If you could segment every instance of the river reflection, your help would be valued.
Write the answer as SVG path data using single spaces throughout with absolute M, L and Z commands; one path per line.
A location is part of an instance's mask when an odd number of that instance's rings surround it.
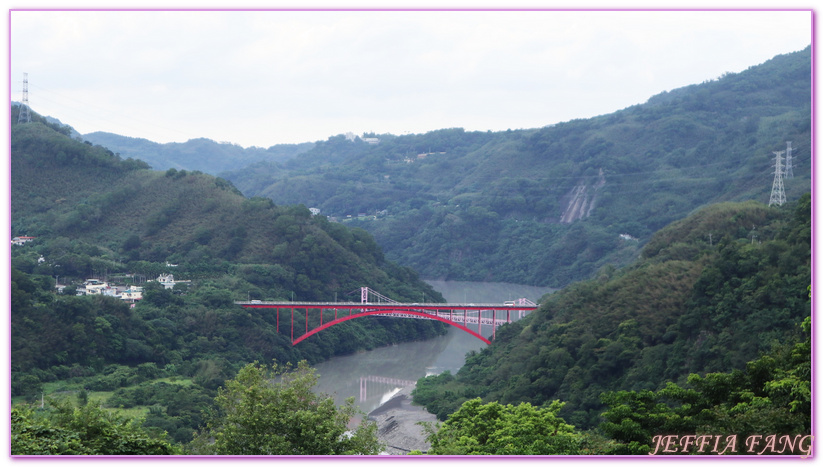
M 328 361 L 315 365 L 319 378 L 316 390 L 334 396 L 337 405 L 342 405 L 347 397 L 354 397 L 357 405 L 366 413 L 378 407 L 403 387 L 405 381 L 414 381 L 427 375 L 438 374 L 448 370 L 455 374 L 465 362 L 465 356 L 469 351 L 482 349 L 486 344 L 477 338 L 453 327 L 446 335 L 424 341 L 405 343 L 362 352 L 348 356 L 336 357 Z
M 343 405 L 347 397 L 352 397 L 363 412 L 368 413 L 381 405 L 402 388 L 406 383 L 423 377 L 448 371 L 455 373 L 464 365 L 467 352 L 480 350 L 487 345 L 479 339 L 455 327 L 451 327 L 446 335 L 424 341 L 399 344 L 335 358 L 315 365 L 319 378 L 315 391 L 332 395 L 337 405 Z M 448 302 L 464 302 L 464 297 L 476 303 L 499 303 L 516 298 L 524 297 L 535 301 L 553 289 L 499 283 L 437 282 L 431 281 L 432 285 L 443 294 Z M 492 334 L 492 326 L 482 326 L 481 334 L 490 339 Z

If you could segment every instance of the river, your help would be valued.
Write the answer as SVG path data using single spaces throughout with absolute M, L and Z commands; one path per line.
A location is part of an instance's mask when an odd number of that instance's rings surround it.
M 473 350 L 478 351 L 487 345 L 483 341 L 457 328 L 451 327 L 446 335 L 423 341 L 400 344 L 330 359 L 315 366 L 319 377 L 316 391 L 334 396 L 337 405 L 342 405 L 347 397 L 354 397 L 356 405 L 365 413 L 371 412 L 398 392 L 409 382 L 413 382 L 422 377 L 447 371 L 455 373 L 464 365 L 466 354 Z M 549 288 L 500 283 L 445 281 L 426 281 L 451 303 L 501 303 L 519 298 L 527 298 L 536 302 L 545 294 L 556 290 Z M 483 326 L 482 335 L 489 338 L 493 332 L 491 326 Z

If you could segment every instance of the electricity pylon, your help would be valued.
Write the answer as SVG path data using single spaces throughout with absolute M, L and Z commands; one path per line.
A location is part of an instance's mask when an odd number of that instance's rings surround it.
M 783 178 L 782 155 L 784 151 L 775 151 L 775 176 L 769 202 L 769 206 L 776 204 L 781 207 L 786 201 L 785 191 L 784 189 Z
M 18 123 L 29 123 L 31 119 L 28 103 L 28 82 L 27 73 L 24 73 L 23 87 L 22 96 L 22 103 L 20 107 L 18 118 Z
M 792 159 L 792 153 L 791 140 L 786 142 L 787 145 L 785 163 L 784 174 L 785 178 L 793 178 Z

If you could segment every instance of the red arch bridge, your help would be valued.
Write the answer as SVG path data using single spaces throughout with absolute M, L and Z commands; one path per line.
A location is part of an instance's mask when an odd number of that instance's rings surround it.
M 459 328 L 489 344 L 492 343 L 481 334 L 483 325 L 492 325 L 492 340 L 498 326 L 512 322 L 514 317 L 521 317 L 538 307 L 534 302 L 523 298 L 498 304 L 448 303 L 401 303 L 392 300 L 364 286 L 361 290 L 361 302 L 273 302 L 256 300 L 234 302 L 245 308 L 275 309 L 277 314 L 277 328 L 279 333 L 280 327 L 281 310 L 290 310 L 290 326 L 291 340 L 294 345 L 323 330 L 342 322 L 367 316 L 379 315 L 397 318 L 438 320 Z M 296 311 L 304 310 L 305 322 L 303 334 L 295 338 L 294 316 Z M 310 329 L 310 321 L 309 309 L 320 318 L 314 320 L 318 324 Z M 472 330 L 468 326 L 477 324 L 477 331 Z

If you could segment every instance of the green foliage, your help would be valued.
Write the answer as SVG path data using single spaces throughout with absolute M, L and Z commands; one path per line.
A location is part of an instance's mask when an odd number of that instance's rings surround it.
M 141 421 L 124 418 L 102 408 L 97 403 L 91 403 L 75 408 L 68 402 L 51 401 L 48 409 L 38 409 L 28 406 L 14 406 L 11 410 L 11 455 L 162 455 L 181 454 L 180 449 L 166 440 L 164 436 L 153 436 L 141 426 Z
M 302 361 L 294 372 L 274 364 L 271 368 L 254 364 L 247 365 L 218 392 L 215 402 L 219 409 L 219 414 L 209 422 L 207 430 L 195 444 L 202 454 L 241 455 L 297 455 L 378 454 L 381 448 L 377 441 L 375 424 L 364 420 L 351 433 L 347 433 L 349 420 L 358 413 L 351 398 L 343 407 L 336 407 L 333 398 L 315 394 L 312 390 L 317 380 L 315 371 Z M 214 444 L 207 442 L 213 438 Z
M 495 401 L 483 405 L 481 399 L 476 398 L 467 401 L 443 423 L 436 432 L 429 427 L 430 433 L 427 440 L 432 444 L 428 454 L 449 455 L 559 455 L 582 454 L 583 435 L 575 432 L 573 426 L 567 424 L 556 414 L 563 405 L 557 400 L 545 407 L 534 407 L 526 402 L 518 405 L 501 405 Z
M 11 381 L 11 395 L 24 396 L 30 400 L 34 400 L 42 394 L 43 390 L 43 386 L 42 382 L 38 376 L 31 374 L 13 374 Z
M 276 359 L 286 362 L 317 361 L 367 348 L 446 333 L 442 323 L 399 322 L 388 324 L 378 320 L 342 324 L 294 349 L 273 312 L 240 310 L 232 302 L 245 299 L 346 300 L 349 293 L 365 284 L 398 300 L 415 300 L 442 301 L 442 297 L 410 270 L 387 261 L 370 235 L 314 216 L 303 206 L 278 206 L 264 198 L 245 199 L 225 181 L 196 171 L 172 169 L 157 173 L 130 166 L 103 148 L 74 141 L 47 125 L 14 125 L 12 140 L 12 228 L 15 234 L 37 236 L 37 240 L 12 252 L 12 356 L 17 392 L 34 393 L 37 386 L 33 379 L 19 379 L 32 368 L 46 371 L 57 366 L 80 364 L 98 371 L 109 364 L 125 365 L 183 363 L 207 385 L 218 385 L 238 368 L 200 364 L 221 356 L 233 362 Z M 144 298 L 134 309 L 113 298 L 61 296 L 53 294 L 54 276 L 72 292 L 86 277 L 117 276 L 119 283 L 144 286 Z M 167 290 L 155 282 L 143 282 L 168 272 L 193 282 Z M 73 156 L 65 161 L 53 155 L 60 151 Z M 306 325 L 303 317 L 295 325 Z
M 269 359 L 295 363 L 303 359 L 315 363 L 332 357 L 378 346 L 436 336 L 444 332 L 443 327 L 428 321 L 364 319 L 341 324 L 305 341 L 298 346 L 292 346 L 289 333 L 288 311 L 246 310 L 234 304 L 233 300 L 245 300 L 248 296 L 266 298 L 266 284 L 252 284 L 237 278 L 223 278 L 192 284 L 185 295 L 165 288 L 155 282 L 144 285 L 144 299 L 133 308 L 113 297 L 95 296 L 82 297 L 58 295 L 44 289 L 48 284 L 37 281 L 38 276 L 12 269 L 12 395 L 34 398 L 39 392 L 41 383 L 63 378 L 77 371 L 64 368 L 79 365 L 89 369 L 94 376 L 85 383 L 92 390 L 112 390 L 151 379 L 164 368 L 174 364 L 178 371 L 193 377 L 203 386 L 215 389 L 236 372 L 240 362 Z M 295 329 L 305 328 L 305 314 L 296 313 Z M 309 316 L 310 326 L 320 325 L 320 315 L 313 310 Z M 414 295 L 414 287 L 404 293 Z
M 37 236 L 48 264 L 39 266 L 43 273 L 81 281 L 98 271 L 141 274 L 153 278 L 162 273 L 172 272 L 187 279 L 215 278 L 234 273 L 233 264 L 275 268 L 275 272 L 260 289 L 263 298 L 290 298 L 293 291 L 299 300 L 330 300 L 365 285 L 402 300 L 410 293 L 417 299 L 422 291 L 434 301 L 443 299 L 409 270 L 400 268 L 386 260 L 373 238 L 364 231 L 332 223 L 322 216 L 313 217 L 305 206 L 278 206 L 266 198 L 245 199 L 226 181 L 197 172 L 169 169 L 165 173 L 126 169 L 113 158 L 99 160 L 95 147 L 80 143 L 76 148 L 78 164 L 54 160 L 51 153 L 40 153 L 54 145 L 75 146 L 75 142 L 43 126 L 15 124 L 12 155 L 12 228 L 15 234 Z M 165 263 L 178 264 L 176 271 L 167 270 Z M 98 249 L 97 254 L 86 249 L 91 245 Z
M 411 320 L 357 320 L 336 326 L 294 348 L 273 313 L 236 308 L 232 301 L 243 299 L 331 300 L 367 285 L 399 300 L 436 301 L 443 299 L 400 262 L 433 277 L 560 285 L 595 274 L 594 280 L 567 287 L 525 320 L 499 329 L 496 344 L 470 356 L 461 372 L 422 379 L 414 396 L 442 419 L 475 398 L 545 407 L 558 399 L 566 401 L 556 414 L 576 426 L 595 427 L 605 403 L 614 404 L 614 414 L 649 413 L 612 421 L 626 452 L 635 452 L 663 422 L 668 430 L 699 422 L 742 432 L 763 426 L 793 430 L 805 423 L 810 398 L 808 349 L 797 347 L 751 359 L 798 334 L 792 325 L 809 312 L 811 202 L 808 194 L 810 161 L 809 49 L 718 80 L 654 96 L 648 103 L 594 119 L 576 120 L 537 130 L 497 133 L 446 129 L 422 135 L 382 136 L 379 146 L 335 136 L 286 163 L 268 163 L 217 179 L 182 163 L 164 172 L 150 172 L 147 164 L 68 137 L 70 129 L 36 116 L 31 124 L 11 126 L 11 234 L 37 236 L 36 241 L 11 251 L 11 394 L 33 400 L 50 381 L 83 378 L 87 388 L 112 390 L 135 385 L 162 374 L 189 375 L 204 394 L 218 387 L 247 361 L 316 362 L 334 355 L 444 332 L 444 325 Z M 55 276 L 63 284 L 112 273 L 130 281 L 170 272 L 194 282 L 174 291 L 146 284 L 144 300 L 133 309 L 112 298 L 54 295 Z M 785 180 L 791 204 L 775 209 L 753 203 L 712 205 L 651 235 L 661 227 L 710 201 L 767 199 L 770 153 L 787 140 L 794 141 L 795 178 Z M 172 432 L 175 440 L 185 442 L 198 422 L 189 409 L 179 411 L 145 394 L 173 397 L 171 388 L 137 388 L 113 397 L 118 405 L 154 400 L 146 425 Z M 557 223 L 575 189 L 597 198 L 587 218 L 568 224 Z M 343 219 L 350 214 L 359 230 L 310 214 L 306 204 Z M 211 150 L 214 142 L 195 140 L 180 148 L 191 156 Z M 75 437 L 60 430 L 56 446 L 80 450 Z M 641 256 L 642 261 L 622 270 L 614 268 Z M 618 239 L 623 232 L 639 238 L 639 242 Z M 291 157 L 307 148 L 282 148 Z M 257 198 L 243 199 L 234 184 Z M 295 327 L 306 325 L 304 316 L 296 316 Z M 223 158 L 238 148 L 225 144 Z M 580 446 L 599 444 L 587 437 Z
M 214 404 L 216 389 L 209 389 L 194 382 L 190 384 L 178 384 L 163 382 L 145 382 L 136 386 L 118 389 L 105 401 L 105 406 L 115 408 L 131 408 L 137 406 L 150 407 L 149 413 L 145 418 L 143 425 L 148 429 L 164 431 L 177 443 L 184 444 L 191 442 L 195 431 L 205 425 L 203 414 L 210 411 Z M 224 377 L 219 384 L 223 384 Z
M 705 374 L 746 368 L 746 363 L 771 350 L 774 344 L 798 337 L 797 322 L 810 313 L 807 286 L 811 283 L 810 232 L 810 197 L 806 195 L 796 202 L 778 209 L 744 203 L 708 207 L 667 228 L 651 239 L 643 259 L 621 270 L 603 269 L 595 280 L 577 283 L 549 296 L 535 312 L 520 321 L 499 328 L 494 344 L 467 357 L 465 366 L 455 375 L 445 374 L 421 379 L 413 395 L 415 400 L 443 420 L 466 401 L 476 397 L 505 404 L 527 402 L 539 406 L 558 399 L 566 402 L 559 415 L 576 426 L 591 430 L 599 424 L 603 405 L 599 394 L 612 391 L 657 391 L 668 381 L 684 384 L 691 373 Z M 780 383 L 772 383 L 773 390 L 787 397 L 799 397 L 805 390 L 797 375 L 787 372 Z M 714 231 L 713 242 L 697 232 L 709 225 Z M 755 222 L 758 239 L 753 243 L 750 222 Z
M 246 299 L 350 300 L 349 293 L 366 284 L 396 299 L 442 301 L 442 297 L 410 270 L 386 261 L 370 234 L 313 216 L 305 206 L 278 206 L 264 198 L 244 199 L 229 182 L 197 171 L 174 169 L 154 173 L 101 147 L 72 140 L 47 124 L 12 125 L 12 230 L 15 235 L 37 236 L 37 240 L 12 250 L 11 287 L 11 395 L 31 401 L 54 392 L 52 384 L 67 385 L 86 391 L 118 391 L 107 403 L 114 407 L 148 407 L 145 429 L 165 431 L 178 443 L 187 443 L 203 421 L 199 410 L 212 405 L 212 393 L 249 361 L 315 362 L 365 349 L 444 334 L 448 326 L 429 321 L 362 319 L 336 326 L 293 347 L 285 313 L 243 309 L 233 302 Z M 143 298 L 133 307 L 113 297 L 73 295 L 85 278 L 106 276 L 119 285 L 143 286 Z M 142 387 L 159 376 L 190 377 L 196 389 L 184 396 L 178 388 Z M 152 279 L 167 272 L 190 282 L 168 290 Z M 55 278 L 66 287 L 64 295 L 55 293 Z M 298 312 L 296 330 L 306 325 L 306 318 Z M 308 318 L 312 327 L 320 323 L 314 311 Z
M 696 374 L 691 374 L 685 387 L 672 383 L 657 391 L 621 391 L 604 393 L 601 397 L 608 408 L 603 414 L 605 421 L 599 427 L 617 442 L 610 453 L 617 454 L 647 454 L 653 451 L 655 435 L 710 433 L 714 435 L 737 435 L 741 440 L 753 435 L 773 434 L 794 436 L 809 434 L 811 429 L 811 366 L 810 317 L 803 322 L 807 337 L 803 342 L 781 346 L 747 364 L 745 370 L 737 370 L 727 373 L 709 373 L 702 377 Z M 729 454 L 745 453 L 742 441 L 735 452 Z M 690 452 L 695 453 L 698 448 L 693 445 Z M 789 451 L 785 454 L 801 454 Z M 684 452 L 677 446 L 678 453 Z

